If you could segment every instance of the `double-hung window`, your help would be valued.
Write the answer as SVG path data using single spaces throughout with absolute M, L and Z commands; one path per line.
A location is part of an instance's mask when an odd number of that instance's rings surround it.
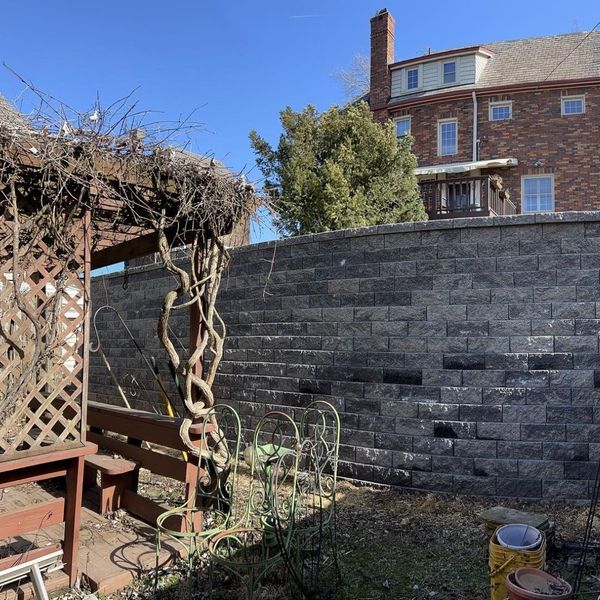
M 447 84 L 456 82 L 456 63 L 457 62 L 453 61 L 443 63 L 443 84 Z
M 415 89 L 419 88 L 419 67 L 413 68 L 407 70 L 407 90 Z
M 523 176 L 522 181 L 522 213 L 533 212 L 548 212 L 554 210 L 554 181 L 552 175 L 533 175 L 529 176 Z
M 585 113 L 585 97 L 582 95 L 578 96 L 561 96 L 561 115 L 566 116 L 576 114 L 581 114 Z
M 503 102 L 490 102 L 489 107 L 489 120 L 492 121 L 508 120 L 512 119 L 512 102 L 508 101 Z
M 446 119 L 438 121 L 438 156 L 454 155 L 457 154 L 457 119 Z
M 406 116 L 404 117 L 399 117 L 395 119 L 396 135 L 400 138 L 410 134 L 411 130 L 411 116 Z

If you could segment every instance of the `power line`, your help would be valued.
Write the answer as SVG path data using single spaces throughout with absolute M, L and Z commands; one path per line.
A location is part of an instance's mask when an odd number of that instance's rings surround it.
M 561 60 L 546 77 L 544 80 L 545 81 L 570 57 L 600 25 L 600 21 L 598 21 L 595 26 L 591 29 L 577 45 Z

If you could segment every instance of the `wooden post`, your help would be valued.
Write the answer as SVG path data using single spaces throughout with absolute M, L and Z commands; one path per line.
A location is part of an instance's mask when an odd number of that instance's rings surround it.
M 186 499 L 187 505 L 193 508 L 197 508 L 196 503 L 196 487 L 199 474 L 198 469 L 199 467 L 191 461 L 197 459 L 190 452 L 186 465 L 184 494 Z M 203 512 L 199 512 L 193 515 L 193 527 L 196 532 L 202 531 L 203 527 Z M 180 530 L 185 531 L 188 526 L 188 524 L 185 519 L 182 519 L 180 525 Z
M 86 490 L 97 485 L 97 474 L 96 470 L 86 465 L 84 467 L 83 486 L 83 490 Z M 101 428 L 93 427 L 93 426 L 89 428 L 89 432 L 101 435 L 103 434 L 103 430 Z M 86 406 L 86 414 L 87 412 L 87 404 Z M 86 423 L 87 421 L 87 413 L 86 415 Z
M 187 502 L 191 499 L 193 494 L 195 493 L 195 489 L 198 471 L 196 465 L 192 462 L 196 457 L 190 455 L 186 463 L 185 472 L 184 491 L 184 495 Z
M 139 485 L 139 469 L 137 469 L 132 475 L 129 481 L 128 489 L 132 491 L 137 493 Z M 142 447 L 143 441 L 135 438 L 127 437 L 127 444 L 137 447 Z
M 75 585 L 78 572 L 78 566 L 77 561 L 79 545 L 81 512 L 82 508 L 82 495 L 84 464 L 85 456 L 80 456 L 70 460 L 67 468 L 66 483 L 65 516 L 65 536 L 64 541 L 63 554 L 65 565 L 65 570 L 69 577 L 69 583 L 71 586 Z
M 91 211 L 86 209 L 83 226 L 84 264 L 84 313 L 83 317 L 84 325 L 83 333 L 84 337 L 82 350 L 83 354 L 82 390 L 81 395 L 81 411 L 80 434 L 82 443 L 85 443 L 87 432 L 87 409 L 89 377 L 89 348 L 90 344 L 91 308 L 91 254 L 92 234 Z

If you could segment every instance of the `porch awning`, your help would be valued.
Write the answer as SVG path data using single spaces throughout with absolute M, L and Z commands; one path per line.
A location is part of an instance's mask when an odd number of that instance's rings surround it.
M 518 165 L 518 158 L 510 157 L 508 158 L 500 158 L 485 160 L 438 165 L 419 167 L 414 169 L 414 174 L 418 176 L 433 175 L 444 173 L 459 173 L 472 171 L 477 169 L 507 167 L 512 167 Z

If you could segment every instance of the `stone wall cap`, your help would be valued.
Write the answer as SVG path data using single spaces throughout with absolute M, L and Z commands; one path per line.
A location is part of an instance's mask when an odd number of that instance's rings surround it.
M 287 238 L 252 244 L 232 249 L 233 254 L 241 254 L 258 249 L 272 248 L 276 246 L 284 247 L 294 245 L 325 241 L 332 239 L 364 237 L 374 235 L 404 233 L 404 232 L 475 228 L 501 226 L 505 227 L 541 223 L 580 222 L 600 222 L 600 211 L 571 211 L 567 212 L 559 212 L 487 217 L 473 217 L 380 225 L 361 228 L 355 228 Z
M 255 251 L 327 241 L 334 239 L 366 237 L 370 236 L 388 234 L 398 234 L 419 231 L 480 228 L 485 227 L 503 227 L 547 223 L 600 222 L 600 211 L 571 211 L 563 212 L 543 213 L 488 217 L 473 217 L 378 225 L 361 228 L 355 228 L 286 238 L 251 244 L 231 249 L 233 255 L 241 255 Z M 162 268 L 162 265 L 144 265 L 146 271 L 156 268 Z M 122 271 L 109 275 L 122 277 Z M 133 274 L 138 268 L 130 270 Z

